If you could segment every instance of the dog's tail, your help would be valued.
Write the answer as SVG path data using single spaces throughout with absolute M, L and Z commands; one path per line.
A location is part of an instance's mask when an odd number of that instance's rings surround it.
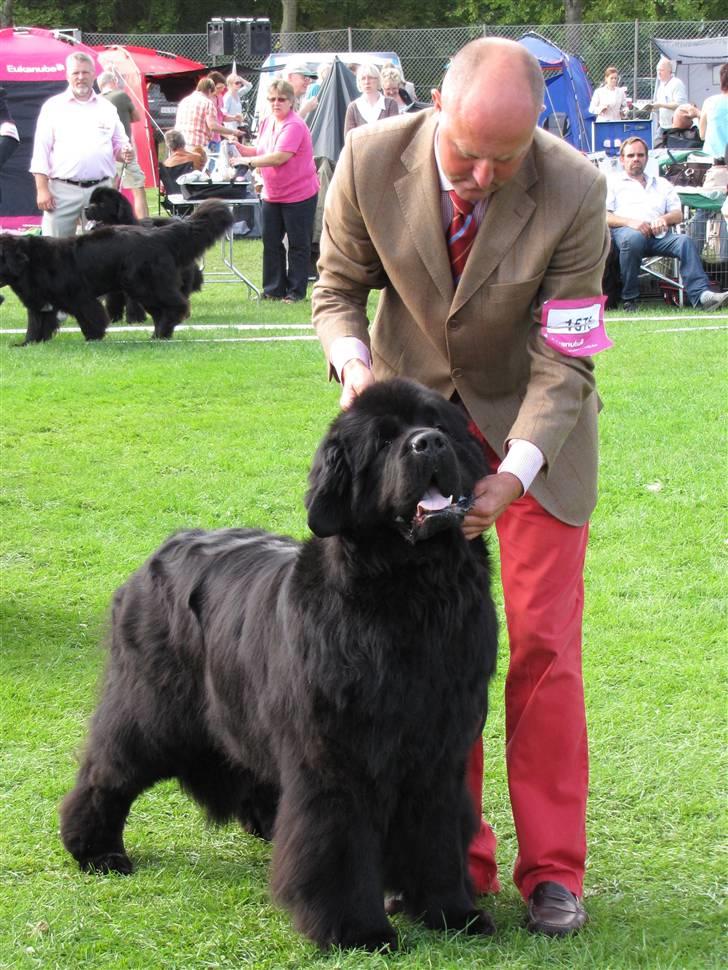
M 170 224 L 158 230 L 165 234 L 168 247 L 175 257 L 178 263 L 186 263 L 201 257 L 210 246 L 222 237 L 232 225 L 234 220 L 229 206 L 217 200 L 206 200 L 200 204 L 189 218 L 182 220 L 170 220 Z

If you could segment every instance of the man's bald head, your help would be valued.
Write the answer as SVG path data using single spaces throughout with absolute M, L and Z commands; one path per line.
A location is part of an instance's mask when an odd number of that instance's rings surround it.
M 446 176 L 462 199 L 475 202 L 495 192 L 516 175 L 532 143 L 543 100 L 543 78 L 539 62 L 521 45 L 505 39 L 485 38 L 469 43 L 454 57 L 443 82 L 442 91 L 433 91 L 433 105 L 439 114 L 438 139 L 440 163 Z
M 457 53 L 451 62 L 442 84 L 442 97 L 446 111 L 450 103 L 459 104 L 466 98 L 499 100 L 508 94 L 524 100 L 539 114 L 542 109 L 544 94 L 544 83 L 542 69 L 537 59 L 522 44 L 502 38 L 480 38 L 468 44 Z

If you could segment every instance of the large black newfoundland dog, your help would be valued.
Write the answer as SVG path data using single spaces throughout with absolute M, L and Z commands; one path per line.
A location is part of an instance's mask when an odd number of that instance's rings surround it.
M 132 205 L 122 193 L 108 186 L 101 185 L 94 188 L 85 211 L 86 218 L 97 226 L 140 225 L 149 228 L 169 225 L 168 217 L 147 217 L 141 220 L 137 219 Z M 120 291 L 106 295 L 104 302 L 111 322 L 115 323 L 126 317 L 127 322 L 132 323 L 142 322 L 147 318 L 143 306 Z M 203 274 L 195 258 L 185 265 L 180 266 L 181 288 L 183 295 L 189 297 L 192 293 L 200 290 L 203 284 Z
M 320 945 L 394 949 L 398 938 L 383 909 L 385 890 L 402 893 L 404 910 L 430 927 L 488 934 L 494 929 L 489 917 L 475 906 L 465 855 L 477 822 L 465 785 L 466 755 L 483 728 L 497 636 L 485 544 L 464 539 L 460 525 L 475 482 L 486 472 L 484 459 L 460 409 L 415 383 L 397 380 L 373 385 L 335 420 L 315 455 L 305 502 L 313 538 L 303 542 L 253 529 L 181 532 L 168 540 L 116 593 L 112 617 L 111 654 L 103 696 L 92 720 L 89 740 L 76 785 L 61 806 L 63 843 L 84 869 L 129 873 L 133 867 L 124 847 L 123 828 L 135 797 L 161 779 L 175 777 L 216 821 L 238 820 L 248 831 L 273 839 L 272 888 L 277 899 L 292 911 L 297 927 Z
M 86 340 L 102 339 L 109 322 L 107 311 L 99 298 L 105 294 L 121 292 L 141 305 L 154 321 L 154 337 L 164 339 L 170 338 L 176 325 L 189 315 L 189 302 L 182 271 L 228 231 L 233 218 L 228 205 L 211 199 L 200 205 L 191 217 L 183 221 L 169 220 L 168 225 L 151 228 L 140 226 L 103 227 L 80 236 L 61 239 L 47 237 L 0 234 L 0 286 L 9 285 L 28 309 L 28 324 L 24 344 L 49 340 L 58 327 L 57 309 L 76 317 Z

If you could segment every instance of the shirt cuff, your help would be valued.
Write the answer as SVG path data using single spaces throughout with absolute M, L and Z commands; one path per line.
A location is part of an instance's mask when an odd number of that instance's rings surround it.
M 367 347 L 360 339 L 353 337 L 338 337 L 331 343 L 330 362 L 341 382 L 343 368 L 350 359 L 360 359 L 367 367 L 371 369 L 371 357 Z
M 529 441 L 521 439 L 510 439 L 508 451 L 496 472 L 509 472 L 514 475 L 520 480 L 525 494 L 545 462 L 544 456 L 540 449 Z

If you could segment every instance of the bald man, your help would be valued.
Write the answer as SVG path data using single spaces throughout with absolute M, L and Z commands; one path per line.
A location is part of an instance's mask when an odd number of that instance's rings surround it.
M 341 381 L 343 408 L 373 381 L 397 375 L 415 378 L 463 406 L 494 472 L 476 485 L 476 501 L 463 526 L 467 539 L 494 525 L 498 534 L 510 651 L 506 693 L 506 753 L 510 796 L 518 841 L 514 880 L 528 906 L 527 926 L 533 931 L 561 937 L 580 929 L 587 919 L 582 900 L 586 844 L 587 746 L 581 666 L 583 571 L 589 517 L 596 501 L 598 399 L 591 357 L 574 355 L 574 342 L 554 339 L 552 309 L 568 313 L 569 300 L 598 305 L 607 246 L 604 178 L 576 150 L 536 127 L 543 100 L 543 77 L 537 61 L 517 42 L 488 38 L 470 43 L 454 58 L 432 109 L 354 130 L 348 138 L 327 196 L 318 280 L 313 292 L 313 318 L 333 377 Z M 469 850 L 469 869 L 476 894 L 498 891 L 494 833 L 483 820 Z M 478 738 L 464 774 L 478 814 L 482 795 L 482 740 Z M 376 318 L 370 333 L 366 310 L 370 289 L 381 290 Z M 466 222 L 472 238 L 463 257 L 455 242 Z

